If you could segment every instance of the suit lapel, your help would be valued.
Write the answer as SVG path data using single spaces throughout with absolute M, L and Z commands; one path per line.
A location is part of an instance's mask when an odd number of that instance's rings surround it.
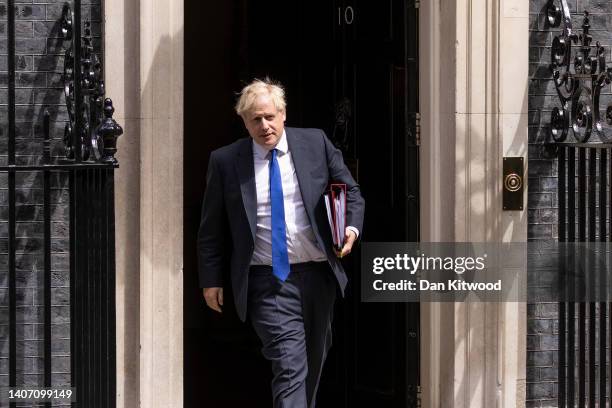
M 245 139 L 240 148 L 239 157 L 235 164 L 237 169 L 243 203 L 250 227 L 254 242 L 256 231 L 256 221 L 257 201 L 254 171 L 254 166 L 252 144 L 252 139 L 250 138 Z
M 287 140 L 296 172 L 303 202 L 308 216 L 312 224 L 314 225 L 314 218 L 312 212 L 312 194 L 310 172 L 310 167 L 313 163 L 310 157 L 308 146 L 304 144 L 302 139 L 296 137 L 293 129 L 285 128 L 287 137 Z
M 313 175 L 313 167 L 317 162 L 318 157 L 312 151 L 306 142 L 304 138 L 296 137 L 294 129 L 286 129 L 289 147 L 297 175 L 303 203 L 313 231 L 321 249 L 325 252 L 326 247 L 318 227 L 314 213 L 316 205 L 320 197 L 315 195 L 314 196 L 312 179 Z

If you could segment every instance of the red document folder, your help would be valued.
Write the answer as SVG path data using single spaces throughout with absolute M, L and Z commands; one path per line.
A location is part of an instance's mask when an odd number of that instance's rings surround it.
M 346 215 L 346 184 L 330 184 L 330 188 L 324 195 L 328 220 L 332 234 L 334 248 L 338 251 L 342 249 L 345 237 Z

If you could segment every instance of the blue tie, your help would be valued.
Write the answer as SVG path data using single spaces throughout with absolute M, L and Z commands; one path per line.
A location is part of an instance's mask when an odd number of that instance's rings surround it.
M 286 229 L 283 192 L 280 170 L 277 159 L 277 149 L 272 149 L 269 169 L 270 185 L 271 213 L 272 256 L 272 260 L 273 274 L 282 281 L 285 281 L 290 271 L 286 238 Z

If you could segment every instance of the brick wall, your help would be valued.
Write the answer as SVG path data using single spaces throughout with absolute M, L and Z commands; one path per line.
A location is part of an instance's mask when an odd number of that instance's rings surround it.
M 61 38 L 60 23 L 64 2 L 52 0 L 16 0 L 16 63 L 17 67 L 16 84 L 16 160 L 18 164 L 40 163 L 42 158 L 42 120 L 45 108 L 50 112 L 51 120 L 52 154 L 55 159 L 62 156 L 62 140 L 65 123 L 68 117 L 64 99 L 62 78 L 65 48 L 70 44 Z M 43 208 L 42 173 L 19 173 L 16 178 L 17 284 L 17 381 L 19 385 L 43 386 L 43 357 L 43 337 Z M 68 226 L 68 204 L 67 177 L 55 172 L 51 177 L 52 251 L 52 376 L 54 385 L 70 384 L 70 358 Z M 8 258 L 7 254 L 8 220 L 8 207 L 7 174 L 0 174 L 0 386 L 8 385 Z M 0 4 L 0 164 L 7 164 L 8 117 L 7 62 L 7 6 Z M 99 50 L 101 31 L 101 0 L 82 1 L 83 20 L 91 20 L 94 43 Z
M 550 60 L 550 48 L 553 36 L 560 32 L 560 28 L 550 29 L 547 24 L 545 13 L 546 0 L 530 0 L 529 85 L 529 159 L 528 234 L 529 240 L 557 240 L 557 162 L 537 145 L 547 140 L 548 124 L 552 108 L 559 105 L 548 67 Z M 557 343 L 558 313 L 557 304 L 530 304 L 528 308 L 527 369 L 527 407 L 557 406 Z M 590 12 L 591 33 L 594 39 L 593 43 L 598 40 L 609 50 L 612 43 L 612 0 L 567 0 L 571 12 L 574 30 L 580 28 L 585 10 Z M 606 60 L 611 60 L 609 52 Z M 555 3 L 560 6 L 560 0 Z

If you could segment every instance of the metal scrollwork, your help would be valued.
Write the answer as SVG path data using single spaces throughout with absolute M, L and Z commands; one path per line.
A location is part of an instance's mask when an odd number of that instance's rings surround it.
M 81 113 L 76 112 L 74 62 L 74 41 L 80 40 L 74 38 L 73 21 L 73 12 L 67 4 L 63 11 L 61 28 L 64 39 L 71 42 L 65 53 L 64 68 L 64 91 L 69 119 L 65 126 L 64 137 L 65 156 L 69 159 L 75 159 L 75 149 L 73 145 L 73 133 L 76 128 L 76 115 L 80 114 L 81 126 L 79 140 L 81 144 L 81 161 L 93 160 L 116 163 L 116 159 L 113 157 L 116 151 L 116 139 L 124 132 L 112 117 L 114 110 L 111 99 L 104 99 L 105 91 L 101 60 L 94 50 L 91 33 L 91 22 L 85 22 L 81 43 L 81 61 L 80 66 L 81 72 Z
M 552 109 L 550 121 L 550 134 L 554 141 L 559 142 L 566 141 L 569 129 L 577 142 L 587 142 L 593 133 L 603 142 L 612 142 L 612 104 L 605 104 L 601 97 L 602 89 L 612 81 L 612 68 L 607 67 L 605 57 L 605 50 L 598 41 L 592 46 L 593 41 L 590 31 L 589 13 L 585 10 L 581 34 L 574 33 L 572 29 L 571 18 L 566 0 L 560 0 L 561 8 L 557 7 L 553 0 L 549 0 L 546 10 L 549 24 L 553 27 L 559 27 L 562 22 L 564 26 L 561 34 L 553 38 L 551 50 L 551 59 L 550 68 L 552 72 L 552 77 L 561 106 Z M 572 59 L 572 46 L 576 51 L 576 55 Z

